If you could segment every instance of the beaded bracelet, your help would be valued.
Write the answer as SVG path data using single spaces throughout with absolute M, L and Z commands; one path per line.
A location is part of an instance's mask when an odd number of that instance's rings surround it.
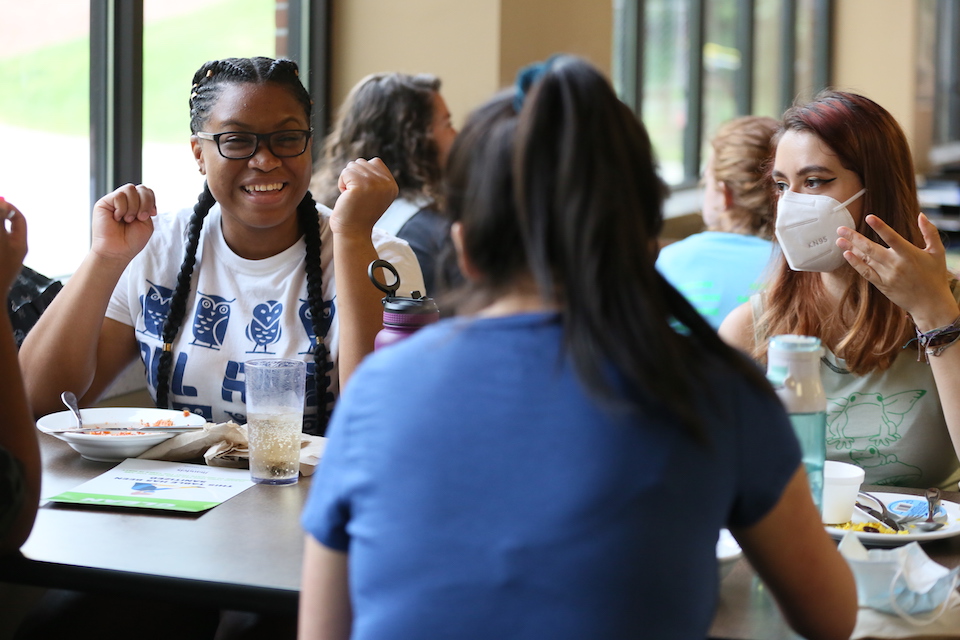
M 924 361 L 929 363 L 929 356 L 940 356 L 942 352 L 960 340 L 960 315 L 950 324 L 923 333 L 916 327 L 916 338 L 912 339 L 905 344 L 904 349 L 916 340 L 918 348 L 918 361 Z

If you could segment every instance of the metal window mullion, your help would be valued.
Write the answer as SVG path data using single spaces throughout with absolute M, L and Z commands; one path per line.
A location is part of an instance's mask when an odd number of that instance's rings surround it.
M 939 33 L 937 34 L 936 57 L 937 76 L 935 88 L 935 113 L 937 113 L 935 143 L 956 142 L 960 137 L 960 45 L 960 8 L 955 1 L 940 0 L 937 7 Z
M 815 0 L 813 8 L 813 24 L 817 26 L 814 31 L 813 56 L 813 73 L 814 93 L 830 86 L 832 82 L 832 47 L 834 26 L 833 13 L 833 0 Z
M 755 25 L 755 0 L 737 0 L 737 30 L 736 37 L 737 47 L 740 53 L 740 66 L 735 75 L 735 95 L 738 116 L 753 113 L 755 39 L 754 35 Z
M 646 0 L 616 0 L 616 14 L 614 40 L 613 71 L 614 80 L 620 98 L 640 118 L 643 110 L 644 40 L 644 32 Z
M 330 123 L 332 110 L 330 86 L 331 70 L 331 57 L 330 53 L 332 20 L 332 0 L 291 0 L 288 5 L 289 29 L 289 55 L 300 67 L 302 79 L 310 94 L 314 104 L 314 128 L 322 138 L 327 132 Z M 320 150 L 320 145 L 315 143 L 313 147 L 314 161 Z
M 107 176 L 110 172 L 113 158 L 107 150 L 110 146 L 112 137 L 109 126 L 111 118 L 110 111 L 112 84 L 107 80 L 112 74 L 110 61 L 112 57 L 108 33 L 112 33 L 112 15 L 110 3 L 103 0 L 90 0 L 90 83 L 89 87 L 90 127 L 90 207 L 102 195 L 106 192 Z
M 780 29 L 781 42 L 780 53 L 780 70 L 779 95 L 781 111 L 785 110 L 791 106 L 794 100 L 796 91 L 795 82 L 796 39 L 797 11 L 796 0 L 783 0 L 782 6 Z
M 139 183 L 142 179 L 143 4 L 141 0 L 90 0 L 90 97 L 91 205 L 100 197 L 120 185 L 128 182 Z
M 705 14 L 703 0 L 688 0 L 688 27 L 689 53 L 687 76 L 687 120 L 684 130 L 683 155 L 684 177 L 685 182 L 698 180 L 700 169 L 700 150 L 702 141 L 703 91 L 703 53 L 705 33 Z

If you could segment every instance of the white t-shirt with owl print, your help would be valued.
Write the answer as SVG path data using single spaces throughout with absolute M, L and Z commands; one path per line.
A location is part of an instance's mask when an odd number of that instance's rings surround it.
M 304 431 L 315 433 L 317 426 L 317 401 L 314 382 L 314 354 L 315 336 L 306 295 L 305 244 L 302 238 L 282 253 L 259 261 L 240 258 L 227 245 L 221 231 L 220 205 L 214 205 L 204 222 L 186 312 L 173 348 L 173 366 L 169 393 L 172 408 L 191 410 L 213 422 L 231 421 L 246 423 L 243 362 L 256 358 L 297 358 L 307 362 L 307 390 Z M 146 247 L 132 260 L 118 282 L 105 316 L 134 328 L 146 374 L 148 390 L 156 398 L 157 367 L 163 344 L 160 335 L 181 265 L 192 208 L 175 213 L 156 216 L 154 233 Z M 328 221 L 330 210 L 321 206 L 320 218 L 325 342 L 330 354 L 330 393 L 338 394 L 338 322 L 331 233 Z M 408 296 L 412 290 L 425 290 L 417 259 L 406 242 L 374 228 L 372 238 L 379 257 L 395 265 L 402 281 L 397 295 Z

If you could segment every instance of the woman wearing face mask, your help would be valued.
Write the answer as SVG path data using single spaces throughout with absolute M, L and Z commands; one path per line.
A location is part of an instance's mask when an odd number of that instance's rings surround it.
M 861 95 L 828 90 L 808 104 L 787 110 L 780 128 L 772 175 L 780 194 L 775 234 L 783 254 L 765 291 L 732 312 L 720 328 L 721 337 L 764 361 L 769 338 L 782 333 L 818 336 L 827 350 L 820 367 L 827 397 L 827 457 L 864 467 L 867 483 L 899 486 L 956 488 L 960 472 L 960 348 L 950 349 L 960 335 L 959 288 L 946 267 L 944 247 L 933 224 L 919 210 L 912 159 L 902 129 L 885 109 Z

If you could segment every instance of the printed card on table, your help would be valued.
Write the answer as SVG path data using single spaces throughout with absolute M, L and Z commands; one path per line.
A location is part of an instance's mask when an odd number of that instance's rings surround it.
M 73 489 L 48 498 L 51 502 L 56 502 L 98 506 L 128 507 L 190 512 L 204 511 L 216 506 L 254 485 L 248 470 L 226 468 L 184 463 L 130 458 L 125 460 L 109 471 Z

